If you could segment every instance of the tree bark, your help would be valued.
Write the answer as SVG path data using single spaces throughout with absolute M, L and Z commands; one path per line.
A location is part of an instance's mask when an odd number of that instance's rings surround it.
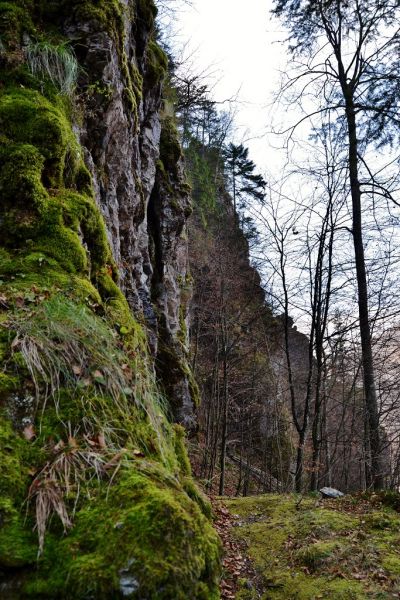
M 302 431 L 299 436 L 299 441 L 297 451 L 296 461 L 295 484 L 295 490 L 298 494 L 302 492 L 303 468 L 304 455 L 305 437 L 305 431 Z
M 220 472 L 219 495 L 223 496 L 225 485 L 225 470 L 226 454 L 227 438 L 228 416 L 228 386 L 227 341 L 226 320 L 225 313 L 223 316 L 223 350 L 224 354 L 223 365 L 223 400 L 221 437 L 220 460 Z
M 382 469 L 378 406 L 376 392 L 370 326 L 369 322 L 368 291 L 362 230 L 361 193 L 358 171 L 358 147 L 356 121 L 356 115 L 352 95 L 346 87 L 346 116 L 348 129 L 349 147 L 349 170 L 352 204 L 352 228 L 355 257 L 358 292 L 359 320 L 362 354 L 364 392 L 371 451 L 371 469 L 372 487 L 376 490 L 383 488 L 383 474 Z

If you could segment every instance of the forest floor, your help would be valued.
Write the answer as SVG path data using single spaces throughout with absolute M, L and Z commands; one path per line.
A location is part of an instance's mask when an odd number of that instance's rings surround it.
M 327 599 L 332 600 L 391 599 L 400 597 L 400 498 L 396 494 L 346 496 L 339 500 L 323 500 L 309 496 L 267 494 L 243 498 L 233 498 L 213 499 L 216 527 L 222 539 L 225 551 L 224 566 L 224 575 L 221 585 L 222 600 L 254 600 L 258 599 L 301 600 Z

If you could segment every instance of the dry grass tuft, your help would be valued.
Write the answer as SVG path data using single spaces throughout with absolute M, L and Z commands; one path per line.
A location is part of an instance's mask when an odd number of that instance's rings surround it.
M 86 306 L 80 306 L 65 298 L 54 296 L 31 311 L 18 313 L 9 319 L 9 327 L 17 334 L 11 348 L 21 353 L 35 386 L 37 403 L 43 411 L 50 397 L 59 413 L 59 391 L 61 387 L 70 388 L 75 396 L 81 400 L 86 417 L 82 423 L 84 430 L 90 434 L 95 430 L 104 432 L 108 446 L 118 447 L 125 438 L 129 422 L 134 423 L 146 416 L 158 441 L 159 450 L 162 454 L 162 436 L 160 428 L 164 412 L 160 395 L 157 390 L 153 372 L 143 352 L 135 352 L 128 356 L 118 335 L 106 320 L 93 314 Z M 133 428 L 130 433 L 134 435 Z
M 140 456 L 157 455 L 166 465 L 171 459 L 171 447 L 163 429 L 166 423 L 161 401 L 150 362 L 143 349 L 126 349 L 121 338 L 106 319 L 96 315 L 85 306 L 79 305 L 62 296 L 55 296 L 30 309 L 17 310 L 8 320 L 8 327 L 15 334 L 11 351 L 20 353 L 35 386 L 37 407 L 43 413 L 49 400 L 53 403 L 63 430 L 62 438 L 67 441 L 53 442 L 45 448 L 49 457 L 45 465 L 35 476 L 29 490 L 28 503 L 35 506 L 36 524 L 39 540 L 39 556 L 43 550 L 46 530 L 53 515 L 57 515 L 66 531 L 72 526 L 73 516 L 82 493 L 89 494 L 93 480 L 106 479 L 110 485 L 124 461 Z M 60 405 L 62 396 L 64 402 L 76 403 L 77 420 L 72 424 L 64 421 L 65 407 Z
M 94 315 L 85 306 L 78 306 L 66 298 L 54 297 L 35 308 L 35 312 L 23 313 L 11 319 L 11 328 L 18 333 L 13 343 L 13 349 L 20 351 L 33 380 L 38 398 L 44 394 L 45 401 L 50 395 L 56 399 L 61 385 L 77 388 L 93 385 L 98 393 L 111 395 L 117 404 L 121 393 L 131 393 L 123 367 L 126 360 L 125 354 L 118 346 L 117 335 L 105 320 Z
M 36 528 L 38 533 L 39 545 L 38 556 L 43 552 L 45 535 L 48 523 L 53 513 L 58 516 L 63 526 L 65 532 L 72 527 L 72 518 L 79 500 L 82 489 L 87 489 L 88 484 L 94 479 L 99 480 L 106 477 L 111 482 L 119 468 L 123 454 L 114 455 L 97 440 L 78 440 L 74 437 L 70 436 L 67 443 L 62 440 L 48 448 L 53 456 L 36 475 L 30 487 L 28 495 L 28 503 L 35 503 Z M 70 514 L 67 507 L 66 498 L 74 497 L 74 507 Z

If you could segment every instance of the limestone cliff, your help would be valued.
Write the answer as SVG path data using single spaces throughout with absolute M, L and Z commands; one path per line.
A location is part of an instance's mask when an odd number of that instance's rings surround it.
M 166 57 L 156 43 L 154 33 L 155 8 L 151 0 L 20 0 L 0 3 L 0 362 L 0 594 L 8 598 L 217 598 L 219 545 L 208 521 L 210 509 L 192 481 L 180 426 L 172 426 L 169 419 L 191 425 L 196 386 L 187 363 L 186 315 L 191 286 L 187 270 L 186 219 L 192 209 L 173 118 L 164 114 L 161 94 L 167 67 Z
M 190 212 L 190 189 L 186 184 L 179 144 L 171 117 L 163 116 L 161 91 L 167 68 L 167 58 L 151 37 L 155 7 L 149 2 L 140 1 L 134 6 L 128 2 L 115 5 L 114 20 L 105 27 L 103 22 L 82 10 L 81 2 L 61 21 L 62 29 L 73 47 L 81 65 L 79 85 L 85 108 L 79 134 L 85 153 L 85 160 L 92 174 L 96 200 L 102 212 L 119 277 L 119 284 L 135 314 L 142 314 L 148 328 L 151 350 L 159 356 L 160 374 L 164 372 L 165 353 L 162 348 L 168 344 L 169 367 L 174 369 L 176 382 L 172 387 L 169 378 L 164 381 L 177 419 L 182 422 L 190 423 L 193 410 L 184 358 L 179 338 L 181 323 L 179 316 L 182 303 L 180 282 L 187 278 L 187 239 L 184 234 L 186 219 Z M 160 156 L 160 137 L 163 141 Z

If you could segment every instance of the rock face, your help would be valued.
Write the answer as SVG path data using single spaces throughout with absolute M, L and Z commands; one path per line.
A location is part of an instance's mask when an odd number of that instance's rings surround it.
M 181 150 L 172 119 L 167 117 L 163 122 L 160 144 L 160 159 L 158 163 L 155 182 L 148 208 L 148 228 L 151 247 L 153 268 L 152 285 L 152 298 L 158 317 L 158 370 L 177 420 L 189 428 L 194 427 L 193 410 L 193 401 L 197 400 L 198 393 L 196 384 L 187 363 L 188 334 L 186 325 L 191 294 L 191 280 L 188 268 L 188 241 L 186 229 L 186 222 L 191 210 L 188 185 L 185 181 Z
M 166 57 L 154 41 L 154 3 L 150 0 L 18 0 L 0 3 L 0 551 L 0 596 L 19 600 L 23 598 L 73 598 L 78 600 L 120 598 L 169 600 L 173 598 L 218 599 L 220 544 L 210 523 L 211 509 L 192 479 L 184 441 L 185 429 L 171 420 L 191 424 L 192 400 L 196 391 L 187 362 L 185 321 L 190 290 L 185 231 L 190 202 L 174 120 L 162 113 L 161 86 L 166 74 Z M 77 89 L 66 82 L 78 72 Z M 161 401 L 168 393 L 171 410 Z
M 166 57 L 151 39 L 155 9 L 151 2 L 127 2 L 112 26 L 81 11 L 80 4 L 64 20 L 63 29 L 74 48 L 82 68 L 78 88 L 85 102 L 84 119 L 78 133 L 86 154 L 85 159 L 93 178 L 96 199 L 104 218 L 119 276 L 119 284 L 135 314 L 141 315 L 148 328 L 151 352 L 158 357 L 157 367 L 177 420 L 188 426 L 192 423 L 194 386 L 189 381 L 186 363 L 185 336 L 186 305 L 188 300 L 188 274 L 186 220 L 190 212 L 190 189 L 185 183 L 182 155 L 171 118 L 163 116 L 161 90 L 167 67 Z

